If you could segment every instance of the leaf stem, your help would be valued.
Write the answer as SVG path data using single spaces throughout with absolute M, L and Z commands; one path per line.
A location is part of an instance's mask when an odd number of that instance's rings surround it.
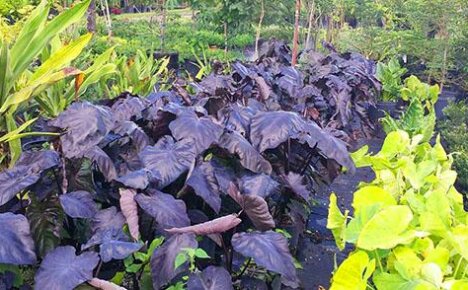
M 380 271 L 383 273 L 384 272 L 380 257 L 377 251 L 378 250 L 374 250 L 374 252 L 376 256 Z
M 237 278 L 243 277 L 242 276 L 250 265 L 252 258 L 248 258 L 247 262 L 241 271 L 237 276 Z

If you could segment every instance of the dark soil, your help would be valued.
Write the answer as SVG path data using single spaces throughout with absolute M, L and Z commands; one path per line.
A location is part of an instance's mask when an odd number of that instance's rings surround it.
M 302 282 L 304 289 L 320 289 L 320 287 L 329 288 L 331 275 L 335 267 L 335 260 L 338 265 L 346 257 L 351 248 L 347 248 L 341 253 L 336 246 L 331 233 L 326 227 L 329 199 L 330 193 L 334 192 L 337 196 L 339 206 L 342 210 L 346 209 L 350 210 L 354 191 L 360 182 L 368 182 L 374 179 L 373 171 L 369 168 L 358 168 L 354 175 L 346 174 L 337 177 L 331 185 L 323 187 L 315 196 L 316 203 L 313 207 L 308 224 L 308 232 L 305 237 L 300 240 L 298 250 L 298 260 L 302 263 L 303 269 L 299 271 L 299 276 Z M 370 152 L 378 152 L 382 144 L 383 140 L 378 137 L 373 139 L 365 140 L 358 144 L 353 145 L 353 151 L 367 144 Z

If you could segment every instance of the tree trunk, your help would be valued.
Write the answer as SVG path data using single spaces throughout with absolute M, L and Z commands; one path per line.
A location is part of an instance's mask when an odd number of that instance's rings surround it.
M 307 35 L 305 47 L 306 50 L 310 48 L 310 40 L 312 32 L 312 27 L 315 26 L 313 23 L 315 20 L 314 18 L 315 14 L 315 1 L 313 0 L 309 8 L 309 15 Z
M 254 59 L 258 59 L 259 54 L 258 49 L 259 40 L 260 38 L 262 25 L 265 14 L 264 4 L 264 0 L 260 0 L 261 8 L 259 20 L 257 29 L 256 33 L 255 44 L 255 48 Z
M 90 4 L 87 11 L 87 30 L 90 32 L 94 33 L 96 30 L 96 5 L 95 0 L 91 0 Z
M 301 0 L 296 0 L 295 19 L 294 31 L 293 40 L 292 60 L 291 64 L 294 66 L 297 64 L 298 48 L 299 28 L 299 23 L 301 4 Z

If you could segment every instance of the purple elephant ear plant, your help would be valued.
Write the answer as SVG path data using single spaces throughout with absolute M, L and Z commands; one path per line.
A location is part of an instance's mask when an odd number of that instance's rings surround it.
M 32 148 L 24 153 L 14 167 L 0 173 L 0 263 L 15 265 L 39 265 L 35 277 L 35 289 L 72 289 L 85 282 L 100 287 L 118 272 L 126 271 L 124 260 L 130 256 L 137 257 L 150 252 L 147 262 L 134 275 L 136 283 L 158 289 L 182 281 L 190 289 L 233 289 L 233 285 L 240 285 L 253 268 L 261 268 L 270 273 L 265 283 L 271 283 L 276 276 L 283 284 L 292 288 L 300 287 L 293 255 L 298 239 L 289 239 L 279 232 L 287 230 L 291 236 L 298 237 L 303 234 L 308 216 L 308 205 L 320 184 L 334 179 L 344 169 L 352 173 L 354 166 L 343 140 L 349 140 L 356 130 L 350 124 L 361 124 L 359 130 L 369 129 L 372 122 L 367 116 L 366 108 L 374 103 L 371 91 L 378 91 L 369 63 L 361 56 L 353 54 L 321 56 L 316 62 L 305 64 L 303 72 L 288 65 L 284 50 L 272 49 L 256 63 L 234 63 L 229 74 L 213 74 L 192 85 L 196 93 L 178 83 L 174 91 L 153 93 L 145 98 L 128 94 L 97 104 L 77 102 L 47 124 L 61 137 L 48 139 L 50 149 Z M 175 258 L 187 248 L 202 248 L 211 259 L 197 260 L 196 271 L 190 272 L 187 262 L 175 268 Z M 158 237 L 165 237 L 162 245 L 149 251 L 149 245 Z

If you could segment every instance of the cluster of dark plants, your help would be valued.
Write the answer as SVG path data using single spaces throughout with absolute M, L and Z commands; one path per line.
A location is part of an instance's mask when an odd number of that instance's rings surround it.
M 125 93 L 114 99 L 98 103 L 76 102 L 56 118 L 38 123 L 43 131 L 61 133 L 59 138 L 31 139 L 22 143 L 24 151 L 15 166 L 0 173 L 0 264 L 30 266 L 36 270 L 34 281 L 36 289 L 72 289 L 85 282 L 103 288 L 116 273 L 126 270 L 128 256 L 145 260 L 144 264 L 133 272 L 134 288 L 161 289 L 181 280 L 190 289 L 230 289 L 250 283 L 285 285 L 296 289 L 300 285 L 293 256 L 299 237 L 304 233 L 313 194 L 319 184 L 331 181 L 344 170 L 353 171 L 354 167 L 344 142 L 338 138 L 351 133 L 347 126 L 357 117 L 365 121 L 364 99 L 371 104 L 373 79 L 367 62 L 356 55 L 333 54 L 305 64 L 306 73 L 289 66 L 289 49 L 282 44 L 270 43 L 257 63 L 234 63 L 229 74 L 215 72 L 188 88 L 183 81 L 176 82 L 172 91 L 154 93 L 144 98 Z M 197 248 L 203 249 L 209 259 L 179 258 Z M 13 279 L 2 267 L 0 274 L 1 283 L 13 285 Z M 164 239 L 161 245 L 152 243 Z

